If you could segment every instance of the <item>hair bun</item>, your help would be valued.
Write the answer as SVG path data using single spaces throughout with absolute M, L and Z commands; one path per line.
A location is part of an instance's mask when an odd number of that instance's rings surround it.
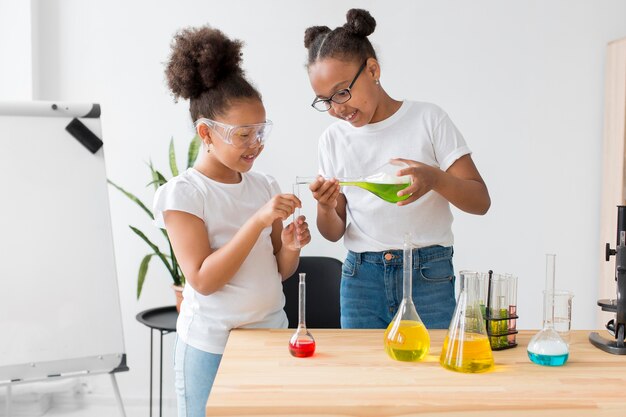
M 197 97 L 207 90 L 213 88 L 222 79 L 231 75 L 243 75 L 241 67 L 243 42 L 236 40 L 232 40 L 219 30 L 204 26 L 199 28 L 187 28 L 180 31 L 175 35 L 171 45 L 171 55 L 166 70 L 166 75 L 169 87 L 175 97 L 181 97 L 185 99 Z
M 357 36 L 366 37 L 373 33 L 376 26 L 376 22 L 375 20 L 368 11 L 361 9 L 350 9 L 347 13 L 346 17 L 347 23 L 342 27 L 347 31 Z
M 309 47 L 318 36 L 331 32 L 331 29 L 327 26 L 313 26 L 305 29 L 304 44 L 305 48 L 309 48 Z

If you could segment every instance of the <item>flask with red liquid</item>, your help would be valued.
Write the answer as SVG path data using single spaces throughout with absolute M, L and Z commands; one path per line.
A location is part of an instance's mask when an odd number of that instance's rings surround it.
M 305 273 L 299 273 L 299 320 L 297 330 L 292 336 L 289 342 L 289 350 L 292 356 L 299 357 L 308 357 L 313 355 L 315 350 L 315 340 L 306 327 L 305 318 Z

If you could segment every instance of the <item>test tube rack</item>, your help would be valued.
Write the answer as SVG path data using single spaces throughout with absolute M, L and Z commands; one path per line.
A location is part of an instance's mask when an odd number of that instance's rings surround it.
M 486 290 L 487 300 L 486 308 L 482 309 L 483 317 L 485 321 L 487 334 L 489 339 L 492 350 L 496 351 L 517 347 L 516 336 L 518 332 L 516 326 L 516 321 L 519 317 L 517 314 L 517 304 L 516 300 L 510 300 L 515 304 L 508 304 L 506 309 L 501 306 L 496 306 L 492 296 L 493 275 L 493 271 L 489 270 Z M 518 283 L 510 277 L 505 275 L 503 278 L 508 280 L 507 285 L 515 285 Z

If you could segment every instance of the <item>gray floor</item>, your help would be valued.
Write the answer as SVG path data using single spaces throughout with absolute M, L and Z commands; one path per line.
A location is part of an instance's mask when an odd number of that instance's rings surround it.
M 95 417 L 115 417 L 122 416 L 115 398 L 114 392 L 107 379 L 98 380 L 85 378 L 71 380 L 59 381 L 55 384 L 22 386 L 12 392 L 11 410 L 10 417 L 42 417 L 63 416 L 76 417 L 80 416 Z M 149 398 L 123 398 L 124 408 L 127 417 L 148 417 L 150 413 Z M 165 398 L 163 402 L 163 408 L 162 417 L 176 417 L 176 408 L 174 399 Z M 6 392 L 0 392 L 0 417 L 6 417 Z M 153 401 L 152 416 L 159 416 L 159 400 L 155 397 Z M 100 385 L 91 386 L 89 382 L 95 382 Z
M 56 417 L 64 416 L 71 417 L 81 417 L 85 416 L 92 417 L 117 417 L 122 415 L 116 405 L 91 404 L 88 399 L 78 404 L 69 404 L 65 403 L 61 404 L 52 404 L 48 411 L 42 415 L 31 408 L 29 409 L 17 406 L 12 409 L 12 417 L 29 417 L 33 416 Z M 125 404 L 124 406 L 126 417 L 149 417 L 149 409 L 148 404 L 142 405 L 131 405 Z M 176 412 L 175 406 L 171 404 L 164 404 L 163 409 L 163 416 L 168 417 L 176 417 Z M 159 416 L 158 403 L 153 407 L 152 416 Z M 0 410 L 0 416 L 4 416 L 5 409 Z
M 54 406 L 43 416 L 48 417 L 58 417 L 62 416 L 73 417 L 85 416 L 94 417 L 111 417 L 122 416 L 116 406 L 100 405 L 91 405 L 87 403 L 78 408 L 70 408 L 65 405 L 61 406 Z M 137 405 L 133 406 L 129 405 L 124 406 L 127 417 L 149 417 L 149 409 L 148 405 Z M 163 410 L 163 416 L 172 417 L 176 417 L 176 411 L 174 406 L 170 406 L 164 405 Z M 158 404 L 152 411 L 153 416 L 159 416 Z

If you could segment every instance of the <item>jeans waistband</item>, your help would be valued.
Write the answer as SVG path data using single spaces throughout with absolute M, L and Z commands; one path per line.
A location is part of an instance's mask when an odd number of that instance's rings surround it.
M 389 265 L 403 265 L 403 249 L 391 249 L 386 251 L 376 252 L 364 252 L 360 253 L 356 252 L 348 251 L 348 257 L 353 257 L 354 261 L 358 264 L 365 262 Z M 413 249 L 412 253 L 413 257 L 413 267 L 426 262 L 442 259 L 451 259 L 454 251 L 452 246 L 447 247 L 436 245 L 427 247 Z

